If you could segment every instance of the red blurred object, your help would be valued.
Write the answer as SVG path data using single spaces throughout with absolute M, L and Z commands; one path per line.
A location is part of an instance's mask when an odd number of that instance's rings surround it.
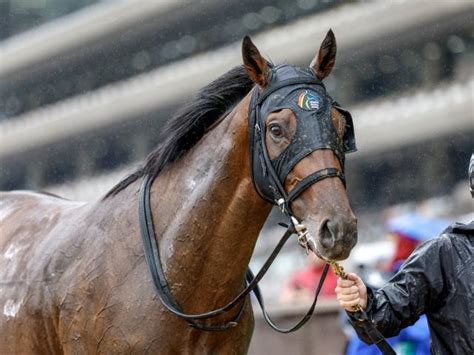
M 313 293 L 316 289 L 318 284 L 324 268 L 324 263 L 322 266 L 318 265 L 310 265 L 300 270 L 295 272 L 291 277 L 288 285 L 290 289 L 297 290 L 301 290 L 308 291 Z M 320 296 L 325 297 L 336 297 L 334 290 L 337 284 L 337 276 L 334 275 L 331 269 L 329 269 L 326 279 L 320 293 Z
M 401 233 L 396 233 L 396 247 L 394 256 L 392 262 L 392 266 L 401 262 L 408 258 L 408 257 L 420 243 L 420 241 L 411 238 Z

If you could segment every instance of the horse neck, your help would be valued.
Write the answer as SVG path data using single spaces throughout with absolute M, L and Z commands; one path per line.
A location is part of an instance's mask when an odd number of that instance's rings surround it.
M 260 230 L 270 210 L 271 206 L 263 201 L 255 191 L 251 177 L 248 147 L 248 131 L 247 126 L 248 96 L 218 125 L 209 133 L 188 153 L 159 176 L 152 185 L 151 204 L 156 233 L 165 272 L 174 294 L 179 301 L 188 312 L 200 312 L 221 305 L 235 295 L 242 286 L 245 273 Z

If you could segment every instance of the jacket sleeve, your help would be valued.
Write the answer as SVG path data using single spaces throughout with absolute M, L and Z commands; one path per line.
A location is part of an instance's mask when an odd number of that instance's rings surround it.
M 368 304 L 366 312 L 368 317 L 385 337 L 391 337 L 396 335 L 404 328 L 415 323 L 421 314 L 436 308 L 442 297 L 444 286 L 444 272 L 447 265 L 443 265 L 443 246 L 446 242 L 445 237 L 441 236 L 423 244 L 415 250 L 396 275 L 383 287 L 376 291 L 368 289 Z M 360 338 L 367 343 L 371 342 L 354 314 L 348 312 L 350 321 Z

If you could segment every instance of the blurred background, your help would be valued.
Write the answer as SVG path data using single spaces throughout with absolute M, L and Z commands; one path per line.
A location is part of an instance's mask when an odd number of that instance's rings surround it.
M 359 151 L 347 157 L 346 173 L 350 198 L 359 222 L 359 245 L 345 265 L 350 269 L 377 269 L 381 262 L 392 260 L 396 250 L 396 238 L 386 238 L 390 219 L 410 214 L 448 222 L 472 220 L 474 207 L 468 188 L 467 171 L 469 158 L 474 149 L 474 6 L 472 1 L 444 0 L 355 1 L 341 0 L 199 0 L 148 1 L 126 0 L 0 0 L 0 190 L 29 189 L 53 192 L 67 198 L 88 201 L 96 200 L 136 166 L 159 142 L 157 138 L 164 123 L 179 105 L 191 97 L 198 89 L 241 62 L 240 45 L 243 35 L 250 34 L 262 53 L 276 63 L 287 62 L 308 66 L 329 28 L 335 32 L 338 48 L 335 71 L 325 82 L 330 94 L 353 114 Z M 250 353 L 341 354 L 347 344 L 335 302 L 329 295 L 321 303 L 311 324 L 293 336 L 280 335 L 263 326 L 259 313 Z M 308 299 L 282 298 L 295 274 L 310 264 L 295 242 L 286 248 L 262 286 L 272 313 L 285 324 L 301 314 Z M 251 266 L 257 269 L 284 231 L 274 224 L 282 217 L 274 210 L 259 240 Z

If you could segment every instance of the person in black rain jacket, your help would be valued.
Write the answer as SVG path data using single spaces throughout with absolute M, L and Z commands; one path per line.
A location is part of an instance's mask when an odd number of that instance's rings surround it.
M 415 323 L 421 314 L 426 314 L 429 325 L 431 342 L 430 346 L 432 354 L 474 354 L 474 220 L 468 224 L 454 223 L 437 237 L 419 246 L 407 260 L 396 275 L 383 287 L 378 290 L 368 289 L 356 274 L 348 274 L 348 280 L 338 279 L 338 285 L 335 290 L 339 301 L 349 314 L 350 321 L 360 338 L 367 343 L 371 343 L 360 320 L 355 317 L 354 307 L 359 304 L 366 312 L 369 319 L 386 338 L 397 335 L 401 329 Z

